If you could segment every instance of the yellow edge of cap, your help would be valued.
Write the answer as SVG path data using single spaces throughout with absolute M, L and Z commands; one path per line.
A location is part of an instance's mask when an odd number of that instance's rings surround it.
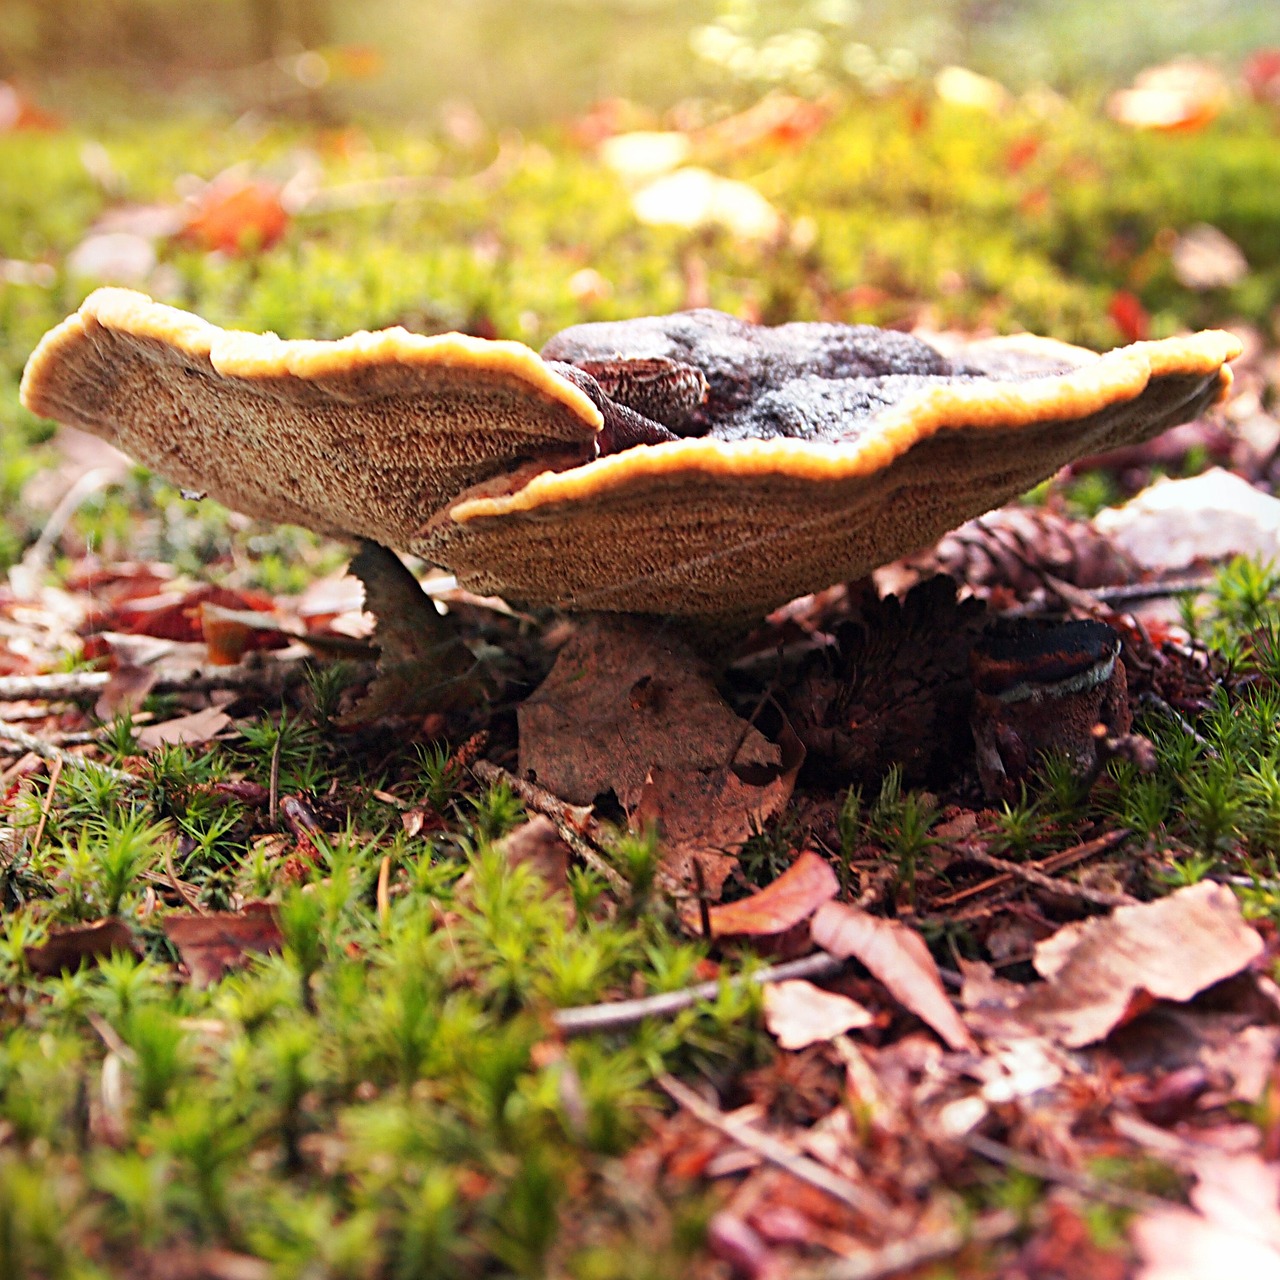
M 58 360 L 63 349 L 79 340 L 92 321 L 107 329 L 157 341 L 211 362 L 219 374 L 251 380 L 287 376 L 309 379 L 375 365 L 437 366 L 491 372 L 515 377 L 535 392 L 561 403 L 595 431 L 603 424 L 600 412 L 583 391 L 551 370 L 533 350 L 515 341 L 491 341 L 457 333 L 427 337 L 398 327 L 374 332 L 359 332 L 335 341 L 283 340 L 274 335 L 224 330 L 188 312 L 157 303 L 142 293 L 118 288 L 102 288 L 91 294 L 77 312 L 44 335 L 27 363 L 22 382 L 22 403 L 44 374 L 45 366 Z
M 838 444 L 782 439 L 726 442 L 701 437 L 624 451 L 563 472 L 543 472 L 511 495 L 460 500 L 449 514 L 460 525 L 480 518 L 532 511 L 542 506 L 592 497 L 621 487 L 634 478 L 688 473 L 739 477 L 775 475 L 804 480 L 844 480 L 869 475 L 886 467 L 920 441 L 942 430 L 1014 428 L 1052 420 L 1080 418 L 1140 395 L 1153 375 L 1204 375 L 1218 370 L 1229 387 L 1231 374 L 1222 364 L 1240 353 L 1239 341 L 1224 331 L 1207 331 L 1189 336 L 1133 345 L 1096 357 L 1092 363 L 1064 373 L 1017 383 L 991 380 L 945 384 L 921 391 L 872 419 L 876 430 L 858 443 Z

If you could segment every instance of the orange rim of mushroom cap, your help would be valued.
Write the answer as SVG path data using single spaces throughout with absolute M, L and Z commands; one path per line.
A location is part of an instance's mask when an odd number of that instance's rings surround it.
M 1029 365 L 1074 365 L 1065 371 L 1012 381 L 941 382 L 867 419 L 855 440 L 835 444 L 792 439 L 731 441 L 688 439 L 623 452 L 555 473 L 545 472 L 506 494 L 466 495 L 425 527 L 412 549 L 449 565 L 468 586 L 569 609 L 610 609 L 697 616 L 758 614 L 797 596 L 860 574 L 929 543 L 952 527 L 1023 492 L 1077 457 L 1145 438 L 1188 419 L 1222 398 L 1232 378 L 1224 363 L 1239 353 L 1239 342 L 1227 332 L 1212 332 L 1139 344 L 1098 356 L 1042 340 L 994 340 L 956 353 L 1025 356 Z
M 564 455 L 565 465 L 593 456 L 602 415 L 588 397 L 520 343 L 488 341 L 456 333 L 428 337 L 397 328 L 357 333 L 334 341 L 283 340 L 273 335 L 227 330 L 127 289 L 104 288 L 91 294 L 78 311 L 46 334 L 28 360 L 21 386 L 22 403 L 33 412 L 99 434 L 176 484 L 203 491 L 239 511 L 328 533 L 364 536 L 402 548 L 424 517 L 459 493 L 530 458 Z
M 453 570 L 465 585 L 532 604 L 701 616 L 745 616 L 872 569 L 1034 485 L 1073 458 L 1148 437 L 1194 416 L 1226 393 L 1239 343 L 1222 331 L 1138 344 L 1100 356 L 1031 336 L 970 344 L 954 354 L 966 376 L 940 378 L 852 422 L 848 440 L 686 438 L 594 458 L 602 415 L 583 392 L 523 345 L 452 334 L 428 338 L 396 328 L 323 343 L 228 331 L 129 291 L 104 288 L 41 341 L 23 374 L 22 401 L 33 411 L 100 434 L 168 478 L 251 514 L 411 550 Z

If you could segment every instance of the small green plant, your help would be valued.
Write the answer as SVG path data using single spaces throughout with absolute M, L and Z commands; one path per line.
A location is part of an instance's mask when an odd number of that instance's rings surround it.
M 310 1013 L 315 1013 L 315 998 L 312 981 L 324 960 L 325 951 L 322 927 L 326 907 L 318 894 L 307 891 L 305 887 L 292 887 L 284 894 L 279 906 L 279 923 L 285 946 L 285 955 L 295 969 L 302 1006 Z
M 470 825 L 475 839 L 481 842 L 489 842 L 498 840 L 515 826 L 524 815 L 523 804 L 506 782 L 498 782 L 474 797 L 468 797 L 472 810 Z
M 916 876 L 921 855 L 936 842 L 928 834 L 937 817 L 937 803 L 934 797 L 922 792 L 904 792 L 902 786 L 902 770 L 900 765 L 894 765 L 883 779 L 879 795 L 869 810 L 867 821 L 868 834 L 884 846 L 896 869 L 895 882 L 911 899 L 914 894 Z
M 644 912 L 652 896 L 660 863 L 660 849 L 656 828 L 648 827 L 643 832 L 621 834 L 613 843 L 610 849 L 611 859 L 626 880 L 630 891 L 630 898 L 625 907 L 630 918 L 635 919 Z
M 417 746 L 418 764 L 418 777 L 425 794 L 424 798 L 436 813 L 443 815 L 449 812 L 459 793 L 463 780 L 463 771 L 458 765 L 447 744 L 439 741 Z

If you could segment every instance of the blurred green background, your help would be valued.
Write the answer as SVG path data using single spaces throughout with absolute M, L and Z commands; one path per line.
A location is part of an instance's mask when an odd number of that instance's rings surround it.
M 804 91 L 851 82 L 869 83 L 959 62 L 1020 89 L 1040 81 L 1073 93 L 1120 81 L 1148 63 L 1185 53 L 1236 59 L 1257 46 L 1280 42 L 1280 7 L 1271 0 L 1069 0 L 942 0 L 906 5 L 890 0 L 801 0 L 791 5 L 758 0 L 368 0 L 354 5 L 331 0 L 4 0 L 0 5 L 0 76 L 42 86 L 51 103 L 70 109 L 97 102 L 125 112 L 172 105 L 175 93 L 219 110 L 290 103 L 341 118 L 353 113 L 404 119 L 429 118 L 450 100 L 465 99 L 490 123 L 528 125 L 546 122 L 605 96 L 621 95 L 661 108 L 691 94 L 744 95 L 773 85 Z M 291 68 L 289 61 L 308 51 L 324 56 Z

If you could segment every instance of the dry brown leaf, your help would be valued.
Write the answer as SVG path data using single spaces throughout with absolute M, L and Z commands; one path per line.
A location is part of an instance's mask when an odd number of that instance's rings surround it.
M 500 840 L 496 848 L 511 865 L 527 864 L 546 884 L 549 890 L 562 892 L 567 886 L 567 874 L 571 851 L 550 819 L 540 813 L 516 827 Z
M 888 990 L 894 998 L 931 1027 L 952 1050 L 971 1050 L 976 1045 L 943 988 L 938 969 L 923 940 L 917 933 L 896 921 L 880 918 L 844 903 L 828 902 L 819 908 L 810 925 L 814 943 L 840 958 L 857 958 Z
M 711 908 L 709 913 L 712 937 L 738 936 L 767 937 L 783 933 L 810 917 L 817 908 L 837 895 L 839 888 L 837 879 L 829 863 L 813 851 L 805 850 L 778 878 L 761 890 L 743 899 Z M 682 912 L 686 925 L 696 927 L 699 922 L 699 911 L 686 905 Z
M 209 741 L 231 724 L 231 719 L 221 708 L 211 706 L 188 715 L 144 727 L 136 734 L 139 745 L 145 750 L 150 751 L 163 744 L 197 744 Z
M 767 770 L 716 767 L 705 770 L 652 768 L 630 822 L 636 829 L 654 825 L 661 834 L 662 866 L 673 879 L 688 884 L 697 884 L 710 901 L 718 898 L 726 879 L 737 866 L 736 853 L 749 836 L 783 808 L 790 798 L 806 752 L 789 727 L 783 732 L 782 759 L 777 769 Z M 701 882 L 692 868 L 695 860 L 701 865 Z M 743 774 L 764 773 L 763 778 L 748 780 Z
M 364 724 L 384 716 L 419 716 L 431 711 L 442 711 L 477 695 L 476 659 L 461 639 L 455 620 L 441 615 L 410 572 L 393 552 L 367 540 L 351 563 L 350 570 L 365 586 L 365 607 L 378 618 L 373 640 L 380 651 L 376 678 L 358 704 L 338 720 L 343 727 Z
M 138 955 L 139 950 L 128 925 L 118 917 L 110 917 L 87 925 L 51 930 L 46 943 L 24 949 L 26 962 L 32 973 L 42 976 L 50 976 L 92 965 L 116 952 Z
M 1116 909 L 1111 916 L 1069 925 L 1036 946 L 1035 966 L 1047 981 L 1031 990 L 1015 1011 L 1021 1021 L 1069 1047 L 1079 1047 L 1101 1039 L 1159 999 L 1186 1002 L 1206 988 L 1243 970 L 1264 948 L 1260 935 L 1243 920 L 1237 899 L 1229 888 L 1207 881 L 1180 890 L 1159 901 Z
M 132 715 L 138 711 L 156 683 L 160 672 L 153 666 L 144 666 L 123 662 L 112 672 L 95 705 L 94 712 L 100 721 L 109 722 L 119 715 Z
M 706 665 L 672 634 L 656 632 L 654 624 L 609 618 L 584 623 L 562 649 L 547 680 L 519 707 L 519 772 L 572 804 L 590 804 L 597 795 L 612 790 L 626 810 L 635 809 L 652 770 L 688 773 L 752 765 L 780 766 L 781 750 L 736 716 L 717 692 Z
M 1243 477 L 1220 468 L 1213 468 L 1193 478 L 1158 480 L 1121 507 L 1100 511 L 1093 524 L 1142 567 L 1163 570 L 1185 569 L 1200 559 L 1215 560 L 1242 553 L 1272 560 L 1280 553 L 1280 500 L 1251 486 Z
M 205 986 L 217 981 L 228 971 L 246 963 L 250 954 L 277 952 L 284 946 L 273 909 L 268 903 L 250 903 L 239 913 L 213 913 L 202 915 L 170 914 L 162 921 L 166 936 L 177 949 L 197 986 Z
M 824 990 L 805 980 L 790 980 L 767 985 L 764 990 L 765 1024 L 782 1049 L 798 1050 L 832 1038 L 849 1030 L 869 1026 L 874 1020 L 873 1015 L 863 1006 L 849 997 Z
M 1189 1195 L 1195 1209 L 1172 1208 L 1149 1210 L 1133 1221 L 1132 1237 L 1141 1261 L 1136 1280 L 1222 1280 L 1227 1277 L 1255 1280 L 1280 1280 L 1280 1168 L 1254 1155 L 1228 1156 L 1208 1152 L 1196 1162 L 1197 1184 Z

